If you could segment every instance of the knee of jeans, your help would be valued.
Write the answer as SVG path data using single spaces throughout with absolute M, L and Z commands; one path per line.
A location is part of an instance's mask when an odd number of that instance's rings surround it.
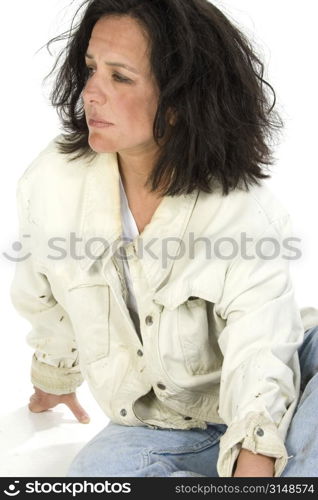
M 318 371 L 318 325 L 306 331 L 305 334 L 304 341 L 299 351 L 299 355 L 302 377 L 302 387 L 303 389 L 308 382 Z
M 316 326 L 311 328 L 307 330 L 306 330 L 303 343 L 301 347 L 301 352 L 306 350 L 306 356 L 307 356 L 311 355 L 316 357 L 317 359 L 318 353 L 318 325 Z
M 82 449 L 73 459 L 69 466 L 66 477 L 77 477 L 90 476 L 92 471 L 94 471 L 94 466 L 96 466 L 93 460 L 93 456 L 85 454 Z
M 72 463 L 67 472 L 65 476 L 66 477 L 80 477 L 82 475 L 80 470 L 75 466 Z
M 83 466 L 82 462 L 77 455 L 77 456 L 74 457 L 73 460 L 69 466 L 68 471 L 67 469 L 66 477 L 81 477 L 83 474 Z

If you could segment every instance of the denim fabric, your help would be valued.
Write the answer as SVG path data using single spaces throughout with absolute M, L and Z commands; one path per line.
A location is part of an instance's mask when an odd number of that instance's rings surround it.
M 318 477 L 318 326 L 305 331 L 305 339 L 299 350 L 300 363 L 302 376 L 301 381 L 301 389 L 299 402 L 295 413 L 289 428 L 285 444 L 289 456 L 291 457 L 282 473 L 282 477 Z
M 226 430 L 226 425 L 218 424 L 209 424 L 206 430 L 198 429 L 185 430 L 165 429 L 154 429 L 147 427 L 129 427 L 110 422 L 107 426 L 85 445 L 73 461 L 67 473 L 67 477 L 161 477 L 166 476 L 189 477 L 193 476 L 210 477 L 218 477 L 216 466 L 219 452 L 219 439 Z M 306 331 L 304 341 L 299 349 L 299 353 L 302 375 L 300 399 L 286 438 L 285 444 L 290 458 L 281 477 L 318 477 L 318 326 Z
M 125 477 L 130 476 L 140 477 L 145 476 L 171 476 L 181 470 L 191 471 L 191 475 L 211 475 L 217 478 L 216 464 L 218 456 L 218 446 L 219 436 L 227 429 L 225 425 L 209 426 L 206 430 L 198 429 L 185 430 L 165 429 L 154 429 L 147 427 L 128 427 L 111 422 L 84 447 L 75 459 L 68 473 L 69 476 L 93 476 L 106 477 L 121 476 Z

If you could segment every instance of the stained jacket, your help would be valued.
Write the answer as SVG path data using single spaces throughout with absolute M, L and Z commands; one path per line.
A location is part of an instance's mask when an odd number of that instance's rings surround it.
M 289 270 L 289 260 L 297 254 L 289 239 L 293 236 L 289 214 L 264 183 L 246 190 L 237 188 L 225 197 L 217 186 L 211 194 L 196 189 L 192 194 L 164 197 L 151 220 L 142 233 L 131 242 L 122 240 L 118 162 L 116 153 L 100 153 L 91 161 L 87 156 L 71 161 L 57 150 L 57 136 L 46 146 L 22 174 L 17 185 L 17 201 L 20 237 L 22 245 L 11 288 L 13 307 L 33 325 L 26 342 L 34 348 L 30 381 L 39 388 L 54 394 L 72 393 L 85 379 L 97 402 L 110 419 L 122 425 L 181 429 L 206 428 L 207 423 L 226 423 L 227 429 L 221 439 L 217 467 L 219 476 L 231 476 L 234 464 L 241 448 L 275 457 L 275 476 L 280 476 L 288 460 L 284 440 L 299 397 L 300 373 L 297 351 L 306 329 L 318 323 L 318 312 L 315 308 L 298 309 Z M 123 257 L 128 260 L 139 313 L 140 327 L 137 331 L 126 306 L 127 292 L 123 271 Z

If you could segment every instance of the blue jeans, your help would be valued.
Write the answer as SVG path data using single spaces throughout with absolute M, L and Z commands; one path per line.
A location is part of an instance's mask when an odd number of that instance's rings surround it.
M 67 477 L 160 477 L 167 476 L 188 477 L 195 476 L 218 477 L 216 467 L 219 451 L 219 439 L 226 430 L 226 424 L 211 424 L 204 430 L 197 428 L 189 430 L 163 429 L 153 429 L 146 426 L 142 427 L 125 426 L 110 422 L 107 426 L 85 445 L 73 461 L 67 473 Z M 318 326 L 306 331 L 304 341 L 299 350 L 299 355 L 302 374 L 300 399 L 292 421 L 290 425 L 285 443 L 290 458 L 281 477 L 318 477 Z

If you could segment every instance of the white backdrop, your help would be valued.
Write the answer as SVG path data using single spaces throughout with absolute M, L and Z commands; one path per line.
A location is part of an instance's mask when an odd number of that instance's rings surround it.
M 68 410 L 62 406 L 44 415 L 30 415 L 26 408 L 32 389 L 29 379 L 29 366 L 32 352 L 25 342 L 25 335 L 30 329 L 29 324 L 17 315 L 11 304 L 8 293 L 15 265 L 3 256 L 3 252 L 12 253 L 12 244 L 17 238 L 17 219 L 15 193 L 17 180 L 40 150 L 60 131 L 58 119 L 48 102 L 49 86 L 42 87 L 42 80 L 51 68 L 55 59 L 44 49 L 35 54 L 49 39 L 68 29 L 70 20 L 81 1 L 77 0 L 17 0 L 5 3 L 1 8 L 0 30 L 2 53 L 1 103 L 2 125 L 2 169 L 0 222 L 1 226 L 0 241 L 0 301 L 2 324 L 0 343 L 1 408 L 0 433 L 5 460 L 0 469 L 0 475 L 63 475 L 65 468 L 60 461 L 61 453 L 67 462 L 81 445 L 97 432 L 107 421 L 91 397 L 85 384 L 78 390 L 81 401 L 90 414 L 93 422 L 87 426 L 77 424 Z M 214 2 L 253 39 L 266 65 L 266 78 L 273 86 L 277 94 L 278 108 L 286 124 L 283 141 L 276 149 L 277 160 L 269 185 L 292 214 L 295 236 L 302 239 L 303 258 L 291 265 L 299 306 L 318 306 L 318 266 L 317 193 L 318 175 L 316 119 L 318 115 L 317 92 L 317 0 L 303 0 L 301 7 L 297 0 L 218 0 Z M 43 460 L 49 453 L 51 461 Z M 51 47 L 56 55 L 55 43 Z

